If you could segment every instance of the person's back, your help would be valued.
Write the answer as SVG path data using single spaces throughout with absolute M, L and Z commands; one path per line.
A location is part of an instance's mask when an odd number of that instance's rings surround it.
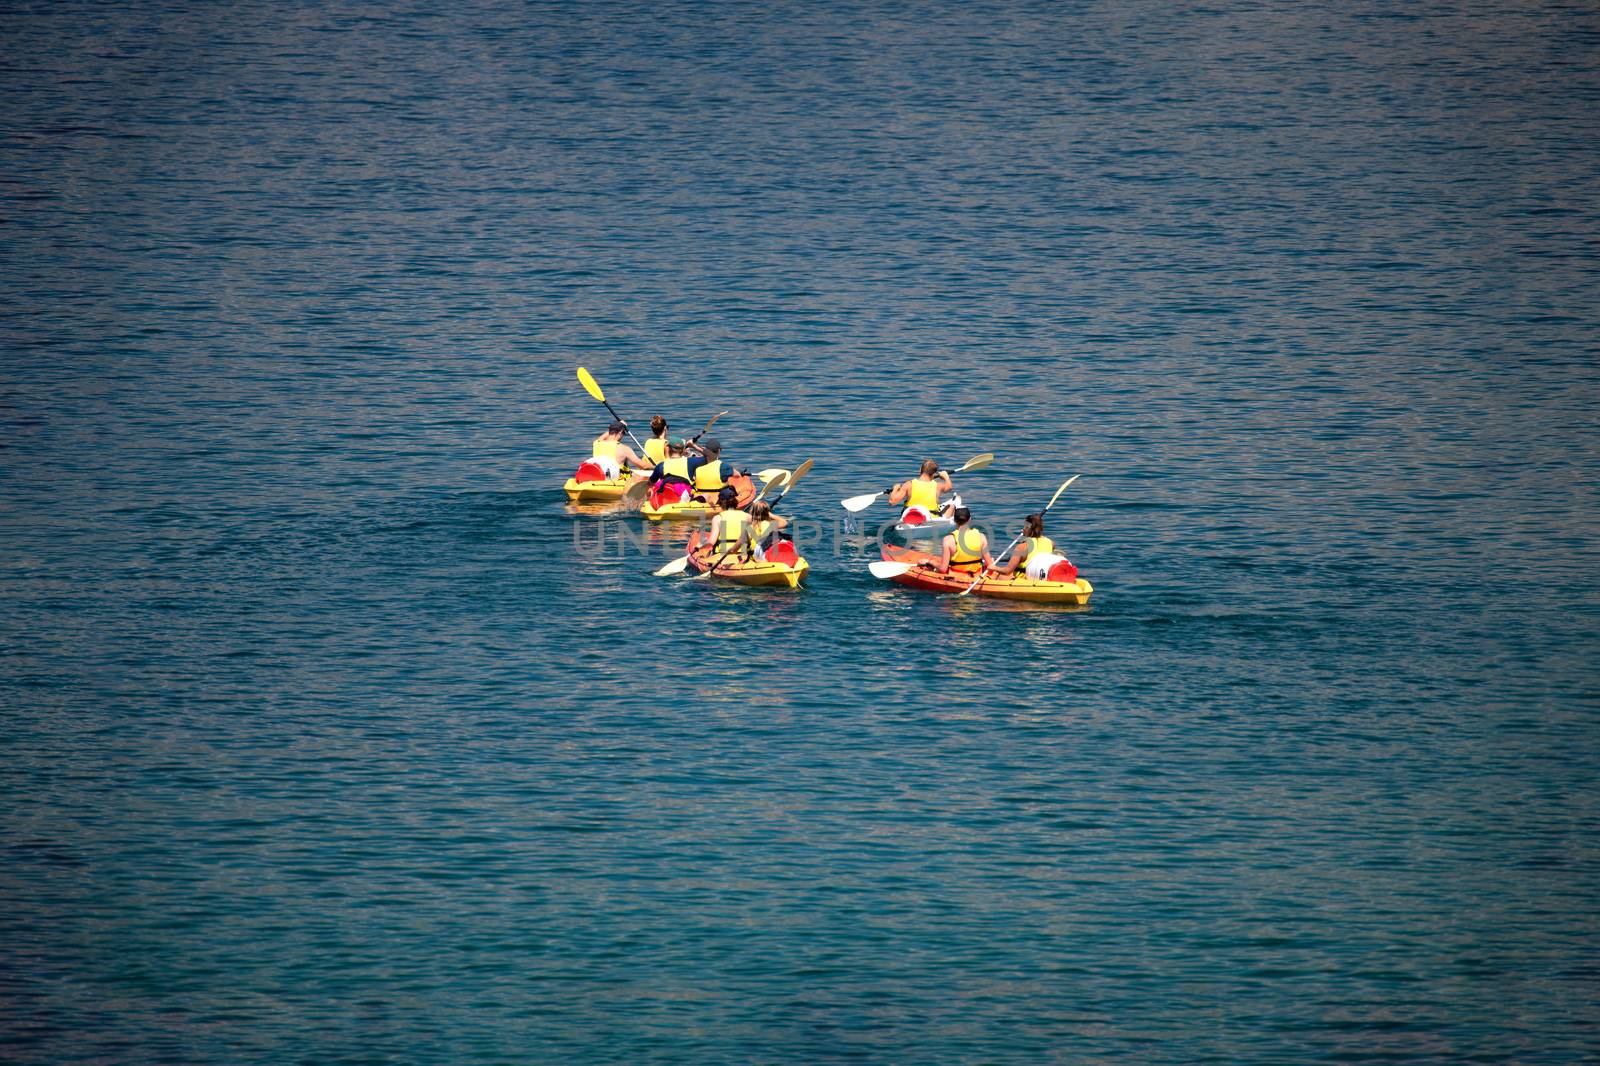
M 917 477 L 896 486 L 890 491 L 889 500 L 890 504 L 904 504 L 908 513 L 915 509 L 921 512 L 924 520 L 935 518 L 949 510 L 950 504 L 940 502 L 941 493 L 953 490 L 953 484 L 948 474 L 941 471 L 937 462 L 933 460 L 925 460 Z
M 653 436 L 643 442 L 643 448 L 649 461 L 653 464 L 658 465 L 664 461 L 667 456 L 667 435 L 668 424 L 662 415 L 652 416 L 651 427 Z
M 985 568 L 993 565 L 986 538 L 981 532 L 970 526 L 970 510 L 964 506 L 954 510 L 955 529 L 943 539 L 943 551 L 939 569 L 943 572 L 955 571 L 974 574 Z

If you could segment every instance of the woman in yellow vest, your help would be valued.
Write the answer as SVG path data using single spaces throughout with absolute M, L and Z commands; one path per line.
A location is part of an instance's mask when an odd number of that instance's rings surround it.
M 749 511 L 750 520 L 749 527 L 753 553 L 755 558 L 765 560 L 767 548 L 772 547 L 777 538 L 778 531 L 787 527 L 788 519 L 772 514 L 770 506 L 764 501 L 758 501 L 751 504 Z
M 736 490 L 728 486 L 716 495 L 717 512 L 712 518 L 709 541 L 714 562 L 726 555 L 748 558 L 750 553 L 750 515 L 738 508 Z
M 662 415 L 658 414 L 652 417 L 650 424 L 653 435 L 642 444 L 647 458 L 652 465 L 661 463 L 667 458 L 667 437 L 668 423 Z
M 1000 576 L 1011 576 L 1022 570 L 1028 578 L 1035 580 L 1062 580 L 1050 572 L 1059 564 L 1068 562 L 1065 557 L 1057 553 L 1053 541 L 1044 535 L 1043 517 L 1040 513 L 1025 516 L 1021 540 L 1011 558 L 995 572 Z
M 607 430 L 594 440 L 592 448 L 592 459 L 601 466 L 608 480 L 617 480 L 620 476 L 623 463 L 633 470 L 648 471 L 655 465 L 636 454 L 629 445 L 620 442 L 627 429 L 625 423 L 619 421 L 611 424 Z
M 955 529 L 943 538 L 942 557 L 936 568 L 942 573 L 956 572 L 975 575 L 982 570 L 994 566 L 985 535 L 970 525 L 971 512 L 967 507 L 957 507 L 953 513 Z
M 953 484 L 948 473 L 942 471 L 935 460 L 927 460 L 922 464 L 918 477 L 900 484 L 891 489 L 888 499 L 890 504 L 904 503 L 908 512 L 913 508 L 922 509 L 924 521 L 943 516 L 949 511 L 952 505 L 940 501 L 940 493 L 953 491 Z

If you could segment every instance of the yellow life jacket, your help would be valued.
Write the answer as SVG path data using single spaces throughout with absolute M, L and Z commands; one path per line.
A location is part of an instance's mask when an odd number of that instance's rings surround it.
M 748 527 L 749 519 L 748 513 L 735 509 L 719 512 L 719 533 L 712 549 L 717 552 L 727 552 L 738 542 L 741 533 Z
M 1055 547 L 1052 540 L 1048 537 L 1040 536 L 1029 540 L 1028 552 L 1022 563 L 1024 567 L 1037 555 L 1047 553 L 1055 554 Z
M 652 437 L 646 440 L 643 445 L 644 452 L 650 461 L 655 464 L 663 462 L 666 457 L 666 443 L 664 439 Z
M 699 466 L 696 472 L 694 488 L 698 491 L 716 491 L 721 489 L 725 483 L 722 477 L 722 464 L 721 459 L 707 462 Z
M 983 551 L 986 547 L 986 541 L 982 534 L 978 534 L 976 547 L 969 544 L 965 534 L 977 532 L 966 525 L 953 531 L 954 547 L 950 564 L 952 568 L 959 566 L 968 569 L 977 569 L 981 565 Z
M 923 481 L 920 477 L 911 481 L 911 487 L 907 503 L 907 507 L 914 506 L 925 508 L 931 515 L 936 515 L 940 512 L 939 498 L 939 485 L 937 481 Z
M 758 543 L 773 529 L 774 525 L 773 520 L 767 519 L 768 520 L 753 521 L 750 523 L 751 535 L 752 540 Z
M 618 441 L 602 439 L 596 439 L 593 444 L 592 457 L 598 459 L 606 459 L 616 463 L 617 457 Z
M 677 478 L 687 484 L 691 481 L 688 469 L 688 460 L 686 456 L 667 457 L 663 462 L 663 478 Z

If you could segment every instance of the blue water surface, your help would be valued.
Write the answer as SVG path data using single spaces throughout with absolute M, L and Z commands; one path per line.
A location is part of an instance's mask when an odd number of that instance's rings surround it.
M 0 154 L 0 1058 L 23 1063 L 1574 1062 L 1599 1058 L 1600 426 L 1600 16 L 1585 4 L 515 3 L 123 4 L 25 1 L 1 13 Z M 576 384 L 582 363 L 636 426 L 660 411 L 685 432 L 727 408 L 715 432 L 739 466 L 816 464 L 788 501 L 813 571 L 798 593 L 651 577 L 685 535 L 600 508 L 569 508 L 559 488 L 610 416 Z M 868 575 L 881 505 L 850 530 L 837 500 L 985 450 L 1000 458 L 957 485 L 1000 542 L 1075 472 L 1048 529 L 1097 590 L 1077 611 L 915 594 Z

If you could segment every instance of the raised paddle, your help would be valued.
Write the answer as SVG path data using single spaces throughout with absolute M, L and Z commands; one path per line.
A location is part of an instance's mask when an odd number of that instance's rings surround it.
M 1040 513 L 1041 518 L 1047 513 L 1064 492 L 1082 474 L 1077 474 L 1063 482 Z M 972 583 L 960 593 L 960 597 L 968 595 L 983 580 L 983 570 L 981 566 L 977 575 Z M 996 558 L 1004 559 L 1012 550 L 1021 539 L 1021 532 Z
M 893 489 L 854 497 L 841 501 L 842 507 L 852 513 L 858 513 L 870 507 L 879 497 L 888 493 Z M 961 473 L 986 467 L 994 461 L 995 457 L 994 453 L 982 453 L 973 457 L 956 470 L 948 473 Z
M 605 397 L 603 392 L 591 373 L 585 368 L 581 366 L 577 368 L 577 375 L 580 382 L 589 395 L 603 404 L 616 422 L 625 422 L 611 406 Z M 629 428 L 628 436 L 639 450 L 639 454 L 645 454 L 643 445 Z
M 782 491 L 770 502 L 771 506 L 776 506 L 799 479 L 809 472 L 813 465 L 813 459 L 808 459 L 781 481 Z M 776 481 L 768 484 L 767 488 L 780 482 Z M 762 495 L 767 491 L 764 487 Z
M 706 424 L 701 431 L 689 439 L 690 443 L 697 442 L 708 433 L 716 421 L 730 411 L 724 410 L 713 416 Z
M 771 481 L 781 475 L 787 475 L 789 472 L 781 468 L 769 468 L 756 472 L 756 476 L 764 482 Z

